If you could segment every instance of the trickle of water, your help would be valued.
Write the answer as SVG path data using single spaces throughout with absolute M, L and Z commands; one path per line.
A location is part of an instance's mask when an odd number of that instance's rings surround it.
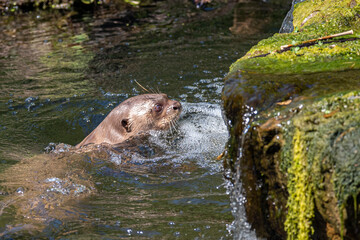
M 232 210 L 231 211 L 234 217 L 234 220 L 231 224 L 227 225 L 227 230 L 234 235 L 234 239 L 241 240 L 258 240 L 255 231 L 251 230 L 251 225 L 247 221 L 245 208 L 246 198 L 243 193 L 242 182 L 241 184 L 240 177 L 241 173 L 240 166 L 241 160 L 243 157 L 243 150 L 245 143 L 246 136 L 249 130 L 254 119 L 256 118 L 257 112 L 254 108 L 247 106 L 243 106 L 245 114 L 243 115 L 242 126 L 243 126 L 242 133 L 240 137 L 240 143 L 238 147 L 239 151 L 238 156 L 235 163 L 234 163 L 236 171 L 235 173 L 231 173 L 230 170 L 226 170 L 225 175 L 229 177 L 229 179 L 233 179 L 234 182 L 228 181 L 226 187 L 230 197 L 231 206 Z

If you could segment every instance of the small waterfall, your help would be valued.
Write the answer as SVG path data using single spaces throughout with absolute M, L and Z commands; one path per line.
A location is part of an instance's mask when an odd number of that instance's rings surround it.
M 241 179 L 240 177 L 241 173 L 240 165 L 242 160 L 244 156 L 244 149 L 247 135 L 251 127 L 253 121 L 257 114 L 257 111 L 253 107 L 243 106 L 244 110 L 244 114 L 242 117 L 242 130 L 241 134 L 239 138 L 238 155 L 236 161 L 233 163 L 235 168 L 231 171 L 230 169 L 225 170 L 225 174 L 228 178 L 233 180 L 228 182 L 228 194 L 230 195 L 230 199 L 232 211 L 234 217 L 234 221 L 228 227 L 228 231 L 232 233 L 235 239 L 240 240 L 255 240 L 257 239 L 255 231 L 252 230 L 250 225 L 247 220 L 245 207 L 246 199 L 244 195 Z

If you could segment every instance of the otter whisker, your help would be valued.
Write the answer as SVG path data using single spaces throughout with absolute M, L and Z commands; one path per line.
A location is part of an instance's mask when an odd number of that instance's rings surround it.
M 151 88 L 152 93 L 157 94 L 158 94 L 156 90 L 153 88 Z
M 170 121 L 170 124 L 172 124 L 175 132 L 178 133 L 178 126 L 176 120 L 174 120 L 174 119 Z
M 172 127 L 171 122 L 169 122 L 169 126 L 171 134 L 173 134 L 173 130 Z
M 170 123 L 173 127 L 175 133 L 178 133 L 178 129 L 176 125 L 175 124 L 174 120 L 171 120 Z
M 178 121 L 175 119 L 172 120 L 172 121 L 175 126 L 178 127 L 179 127 Z
M 159 94 L 161 94 L 161 92 L 158 87 L 157 85 L 156 87 L 158 95 Z
M 167 123 L 166 124 L 170 130 L 171 134 L 173 134 L 173 127 L 170 121 L 167 119 Z
M 145 92 L 149 92 L 149 90 L 148 90 L 144 87 L 138 82 L 136 81 L 138 80 L 134 79 L 135 83 L 137 83 Z
M 171 134 L 175 134 L 173 133 L 176 132 L 176 129 L 172 123 L 172 121 L 169 121 L 169 123 L 171 130 Z

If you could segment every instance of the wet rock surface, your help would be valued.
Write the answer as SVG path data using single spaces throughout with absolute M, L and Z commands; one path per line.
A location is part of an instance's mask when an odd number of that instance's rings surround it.
M 268 237 L 272 235 L 283 238 L 289 235 L 298 236 L 304 234 L 302 238 L 326 236 L 330 238 L 337 236 L 345 236 L 351 239 L 357 239 L 359 226 L 358 218 L 359 180 L 359 111 L 359 92 L 351 90 L 359 85 L 346 83 L 347 78 L 355 83 L 359 81 L 359 71 L 340 72 L 333 82 L 343 83 L 338 92 L 329 86 L 324 96 L 324 87 L 301 88 L 300 79 L 306 82 L 322 77 L 315 74 L 301 77 L 287 76 L 286 87 L 270 81 L 266 83 L 267 89 L 258 88 L 255 83 L 260 83 L 259 76 L 243 75 L 237 79 L 228 79 L 224 89 L 225 109 L 231 132 L 228 167 L 232 169 L 234 179 L 240 178 L 243 184 L 243 190 L 247 198 L 246 207 L 248 219 L 261 235 Z M 324 79 L 328 81 L 327 74 L 321 74 Z M 237 173 L 238 163 L 241 169 Z M 305 234 L 300 232 L 306 228 Z M 284 80 L 283 76 L 277 79 Z M 273 91 L 278 88 L 282 91 Z
M 246 197 L 245 205 L 248 221 L 257 230 L 257 235 L 271 239 L 358 239 L 360 230 L 359 213 L 360 185 L 359 124 L 360 120 L 358 112 L 359 108 L 359 59 L 359 4 L 351 1 L 303 1 L 294 6 L 294 33 L 277 34 L 260 42 L 249 51 L 246 55 L 231 66 L 229 74 L 226 78 L 223 93 L 224 106 L 231 136 L 229 142 L 227 166 L 231 171 L 230 178 L 234 181 L 241 180 L 241 190 Z M 328 42 L 316 41 L 316 45 L 306 46 L 298 46 L 300 42 L 350 29 L 354 31 L 352 35 Z M 282 45 L 293 44 L 294 46 L 283 52 L 277 51 Z

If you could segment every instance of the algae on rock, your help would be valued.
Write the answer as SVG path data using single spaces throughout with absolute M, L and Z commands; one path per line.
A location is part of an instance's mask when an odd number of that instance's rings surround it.
M 322 73 L 299 76 L 295 75 L 274 75 L 246 74 L 227 79 L 224 86 L 223 97 L 226 116 L 230 123 L 229 158 L 226 164 L 235 170 L 234 164 L 237 160 L 241 141 L 245 141 L 240 162 L 240 177 L 247 200 L 245 204 L 249 222 L 258 230 L 259 235 L 267 237 L 297 239 L 309 239 L 305 236 L 324 238 L 343 235 L 351 239 L 357 239 L 360 216 L 358 211 L 360 198 L 360 111 L 360 91 L 354 91 L 350 89 L 360 88 L 360 70 L 340 72 L 331 78 L 334 73 Z M 248 127 L 242 120 L 242 116 L 249 115 L 249 109 L 252 109 L 252 121 Z M 243 128 L 250 129 L 247 135 L 243 136 Z M 270 86 L 276 86 L 278 91 Z
M 286 136 L 285 145 L 293 145 L 293 159 L 287 157 L 283 155 L 283 172 L 292 174 L 292 170 L 297 164 L 294 157 L 302 153 L 303 166 L 307 167 L 304 173 L 309 177 L 305 182 L 297 178 L 297 184 L 313 187 L 312 191 L 305 189 L 302 194 L 305 194 L 304 199 L 299 205 L 306 203 L 308 207 L 305 212 L 312 208 L 313 202 L 306 197 L 312 197 L 315 201 L 316 209 L 329 227 L 334 228 L 339 235 L 354 235 L 359 224 L 359 217 L 356 209 L 358 208 L 356 199 L 360 197 L 360 166 L 359 162 L 360 158 L 360 116 L 359 112 L 360 104 L 360 91 L 343 94 L 338 94 L 310 104 L 302 109 L 301 113 L 293 117 L 291 121 L 292 127 L 287 131 L 283 131 Z M 293 216 L 301 216 L 302 211 L 292 212 L 292 203 L 288 201 L 289 208 L 287 222 L 291 221 Z M 304 151 L 298 153 L 295 148 L 299 141 L 302 142 Z M 291 180 L 288 184 L 289 200 L 292 200 L 292 195 Z M 284 150 L 292 147 L 288 147 L 284 146 Z M 295 143 L 290 143 L 291 138 Z
M 267 39 L 262 40 L 255 46 L 244 56 L 235 62 L 230 68 L 229 74 L 233 74 L 237 71 L 245 71 L 261 73 L 291 74 L 294 73 L 307 73 L 325 71 L 331 71 L 351 69 L 360 69 L 360 3 L 354 6 L 350 5 L 350 1 L 324 0 L 315 0 L 313 1 L 306 1 L 295 5 L 293 22 L 295 30 L 293 33 L 283 34 L 277 34 Z M 355 34 L 334 39 L 319 41 L 312 45 L 305 47 L 295 47 L 302 42 L 346 31 L 353 30 Z M 281 46 L 291 44 L 296 46 L 287 51 L 281 52 Z
M 309 234 L 314 232 L 313 230 L 311 222 L 314 216 L 314 195 L 313 184 L 311 180 L 310 172 L 308 170 L 308 165 L 306 153 L 306 144 L 299 129 L 296 129 L 295 135 L 293 141 L 293 157 L 291 166 L 288 171 L 289 177 L 287 188 L 289 192 L 289 197 L 287 203 L 288 212 L 285 223 L 285 229 L 288 234 L 288 239 L 308 239 Z
M 233 177 L 241 179 L 243 191 L 247 200 L 245 204 L 248 220 L 257 231 L 257 235 L 271 239 L 360 239 L 360 149 L 360 2 L 352 0 L 341 1 L 329 0 L 308 0 L 295 4 L 293 13 L 294 33 L 276 34 L 272 37 L 261 41 L 246 54 L 232 65 L 226 78 L 223 93 L 225 114 L 229 123 L 230 137 L 226 164 L 234 173 L 235 163 L 240 165 L 240 175 L 234 174 Z M 354 34 L 307 44 L 300 44 L 306 41 L 342 32 L 353 30 Z M 281 50 L 281 45 L 295 45 L 287 50 Z M 251 121 L 247 124 L 244 119 L 250 117 Z

